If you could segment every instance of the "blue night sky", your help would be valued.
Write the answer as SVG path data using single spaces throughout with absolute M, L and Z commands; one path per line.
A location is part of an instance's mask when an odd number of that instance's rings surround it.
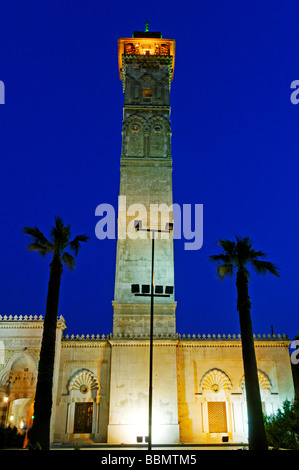
M 26 251 L 27 237 L 21 233 L 23 226 L 36 225 L 48 236 L 56 214 L 72 226 L 72 235 L 87 233 L 91 239 L 78 254 L 76 271 L 63 271 L 59 312 L 67 320 L 66 334 L 109 334 L 112 328 L 116 240 L 97 240 L 95 233 L 95 209 L 101 202 L 116 205 L 119 189 L 123 92 L 118 73 L 117 42 L 118 37 L 130 37 L 135 30 L 143 30 L 146 17 L 150 22 L 149 29 L 176 40 L 176 57 L 174 79 L 171 90 L 171 106 L 174 203 L 204 205 L 204 240 L 202 250 L 184 251 L 184 240 L 175 242 L 175 283 L 177 306 L 177 332 L 189 334 L 239 334 L 235 279 L 218 280 L 208 256 L 219 252 L 216 239 L 248 235 L 254 240 L 256 249 L 266 252 L 269 259 L 281 268 L 281 278 L 253 276 L 249 285 L 254 333 L 270 334 L 272 324 L 275 333 L 288 334 L 291 340 L 298 330 L 298 202 L 299 107 L 290 102 L 291 82 L 299 78 L 298 1 L 169 1 L 157 2 L 80 0 L 2 0 L 1 5 L 0 30 L 0 79 L 5 83 L 6 103 L 0 107 L 1 203 L 1 252 L 0 315 L 44 315 L 50 260 Z

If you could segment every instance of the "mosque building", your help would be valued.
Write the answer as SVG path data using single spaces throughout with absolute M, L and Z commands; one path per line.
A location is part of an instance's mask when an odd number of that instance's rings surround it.
M 119 38 L 118 43 L 119 72 L 124 94 L 120 179 L 117 250 L 113 307 L 113 333 L 109 335 L 64 336 L 66 325 L 63 317 L 58 318 L 54 375 L 51 442 L 62 444 L 73 443 L 146 444 L 150 438 L 153 444 L 175 444 L 248 443 L 248 427 L 241 342 L 240 335 L 181 335 L 176 330 L 176 311 L 173 246 L 172 192 L 172 173 L 170 95 L 175 63 L 175 40 L 162 38 L 161 32 L 150 32 L 147 27 L 145 32 L 135 31 L 131 38 Z M 21 316 L 0 316 L 0 419 L 2 424 L 13 424 L 19 428 L 31 426 L 39 356 L 43 327 L 43 317 Z M 273 414 L 286 399 L 292 400 L 295 394 L 289 351 L 290 340 L 284 335 L 255 335 L 255 348 L 263 413 Z M 139 217 L 122 210 L 121 204 L 128 206 L 139 204 Z M 158 215 L 152 211 L 152 207 L 160 209 Z

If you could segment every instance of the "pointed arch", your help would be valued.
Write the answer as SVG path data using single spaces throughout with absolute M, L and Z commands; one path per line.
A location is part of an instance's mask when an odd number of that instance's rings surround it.
M 18 399 L 25 398 L 33 399 L 35 394 L 35 390 L 37 378 L 38 361 L 35 356 L 25 351 L 17 353 L 12 356 L 5 367 L 0 376 L 0 394 L 9 395 L 11 401 Z
M 129 104 L 133 102 L 139 102 L 140 96 L 140 87 L 135 78 L 128 74 L 126 74 L 125 87 L 125 101 L 128 105 Z
M 154 157 L 166 157 L 170 156 L 170 139 L 171 133 L 170 124 L 168 120 L 161 116 L 153 116 L 149 121 L 149 156 Z
M 272 388 L 272 383 L 268 375 L 263 371 L 259 369 L 258 370 L 258 379 L 261 392 L 262 391 L 270 391 Z M 240 382 L 240 388 L 244 389 L 245 387 L 245 379 L 244 375 L 243 375 Z
M 145 134 L 147 130 L 146 127 L 146 120 L 142 117 L 140 115 L 134 114 L 124 121 L 123 126 L 123 154 L 125 157 L 130 156 L 135 157 L 133 156 L 145 157 Z
M 158 82 L 151 74 L 147 73 L 146 73 L 140 77 L 137 81 L 137 82 L 141 87 L 144 86 L 154 86 L 159 83 Z

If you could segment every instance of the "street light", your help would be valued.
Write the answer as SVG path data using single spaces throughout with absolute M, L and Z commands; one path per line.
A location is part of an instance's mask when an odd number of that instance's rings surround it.
M 149 408 L 148 431 L 148 450 L 151 451 L 152 447 L 152 391 L 153 361 L 153 328 L 154 306 L 154 297 L 169 297 L 171 294 L 154 294 L 154 247 L 155 233 L 170 233 L 173 229 L 173 223 L 166 223 L 166 230 L 160 229 L 142 228 L 142 220 L 135 220 L 135 227 L 136 231 L 142 231 L 151 232 L 152 236 L 152 253 L 151 276 L 151 289 L 150 294 L 146 293 L 135 293 L 135 295 L 146 296 L 150 295 L 151 299 L 150 322 L 150 349 L 149 372 Z

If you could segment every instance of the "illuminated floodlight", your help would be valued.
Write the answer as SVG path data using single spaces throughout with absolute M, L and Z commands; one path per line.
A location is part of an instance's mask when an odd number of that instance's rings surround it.
M 163 287 L 162 285 L 159 285 L 155 286 L 155 293 L 160 294 L 164 293 L 163 292 Z
M 139 284 L 132 284 L 131 287 L 131 293 L 139 293 L 140 291 L 140 289 Z
M 174 287 L 172 286 L 166 286 L 165 293 L 168 294 L 173 294 Z

